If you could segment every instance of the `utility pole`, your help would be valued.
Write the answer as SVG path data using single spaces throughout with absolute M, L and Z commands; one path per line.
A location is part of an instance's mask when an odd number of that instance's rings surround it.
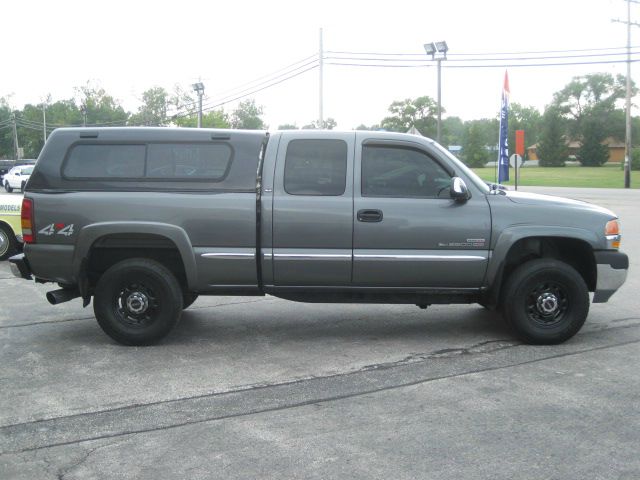
M 16 118 L 15 113 L 12 113 L 13 130 L 14 141 L 15 159 L 19 161 L 19 145 L 18 140 L 17 129 Z
M 323 63 L 324 58 L 323 49 L 323 30 L 321 27 L 319 30 L 319 121 L 318 128 L 324 128 L 323 107 Z
M 626 87 L 626 115 L 625 148 L 624 173 L 624 188 L 630 188 L 630 176 L 632 152 L 631 125 L 631 25 L 640 26 L 640 24 L 631 21 L 631 3 L 640 3 L 638 0 L 623 0 L 627 2 L 627 20 L 623 21 L 618 19 L 611 20 L 614 22 L 627 24 L 627 64 Z
M 198 111 L 197 124 L 197 128 L 202 128 L 202 118 L 203 112 L 202 101 L 205 88 L 203 82 L 198 82 L 192 85 L 194 90 L 198 96 Z

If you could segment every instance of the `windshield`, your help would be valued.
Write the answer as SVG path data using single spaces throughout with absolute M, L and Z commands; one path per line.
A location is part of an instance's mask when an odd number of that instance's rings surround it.
M 480 177 L 446 149 L 440 145 L 436 142 L 433 142 L 432 146 L 433 145 L 441 152 L 450 160 L 479 188 L 486 193 L 490 192 L 490 188 Z

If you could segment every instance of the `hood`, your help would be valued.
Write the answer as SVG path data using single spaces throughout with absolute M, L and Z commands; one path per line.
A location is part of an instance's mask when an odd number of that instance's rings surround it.
M 509 190 L 505 192 L 508 199 L 515 203 L 522 204 L 543 206 L 547 205 L 551 207 L 558 206 L 577 209 L 578 210 L 585 210 L 599 213 L 617 218 L 616 214 L 609 210 L 600 206 L 583 201 L 554 196 Z

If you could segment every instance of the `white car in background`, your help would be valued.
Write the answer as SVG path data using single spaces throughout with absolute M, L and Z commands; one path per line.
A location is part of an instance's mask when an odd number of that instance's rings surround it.
M 5 174 L 2 181 L 5 189 L 7 192 L 11 192 L 15 189 L 19 189 L 23 192 L 28 179 L 29 179 L 34 167 L 33 165 L 22 165 L 13 167 L 7 174 Z

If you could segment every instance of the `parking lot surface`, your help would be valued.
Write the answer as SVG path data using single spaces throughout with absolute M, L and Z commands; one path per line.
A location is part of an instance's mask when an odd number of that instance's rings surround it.
M 403 479 L 407 478 L 640 479 L 640 316 L 637 296 L 640 289 L 640 191 L 528 187 L 524 190 L 588 200 L 610 208 L 621 216 L 623 228 L 622 250 L 629 254 L 631 263 L 628 281 L 607 304 L 593 304 L 586 325 L 570 342 L 557 346 L 536 347 L 520 344 L 497 315 L 474 305 L 429 307 L 425 312 L 413 306 L 299 304 L 268 297 L 201 297 L 184 315 L 176 330 L 158 346 L 139 348 L 118 346 L 98 328 L 91 308 L 83 309 L 78 299 L 55 307 L 48 304 L 43 293 L 56 287 L 12 278 L 6 261 L 0 264 L 0 479 L 149 478 L 322 478 Z

